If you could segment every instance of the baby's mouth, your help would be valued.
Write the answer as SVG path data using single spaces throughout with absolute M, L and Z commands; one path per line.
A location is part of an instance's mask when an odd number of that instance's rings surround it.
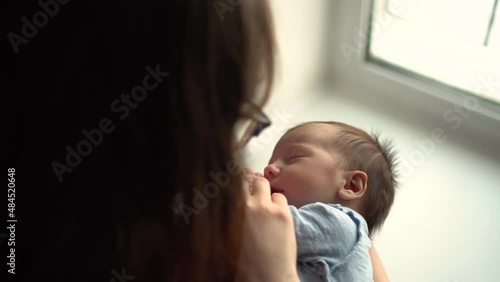
M 271 188 L 271 194 L 275 193 L 279 193 L 284 194 L 284 190 L 272 187 Z

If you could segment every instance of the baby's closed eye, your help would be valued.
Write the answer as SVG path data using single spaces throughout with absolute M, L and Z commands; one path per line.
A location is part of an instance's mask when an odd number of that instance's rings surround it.
M 297 152 L 296 152 L 291 154 L 286 158 L 288 159 L 286 159 L 288 163 L 297 161 L 307 156 L 308 155 L 302 152 L 301 153 Z
M 296 161 L 300 158 L 302 157 L 300 156 L 292 156 L 288 158 L 287 161 L 288 163 Z

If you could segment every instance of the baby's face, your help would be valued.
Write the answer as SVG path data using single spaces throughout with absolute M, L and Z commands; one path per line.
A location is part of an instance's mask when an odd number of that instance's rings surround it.
M 345 177 L 346 171 L 338 167 L 338 161 L 334 158 L 334 154 L 328 150 L 326 144 L 335 135 L 331 125 L 317 124 L 306 124 L 284 135 L 277 144 L 268 165 L 264 170 L 264 176 L 269 180 L 272 192 L 279 192 L 285 195 L 290 205 L 300 207 L 306 204 L 317 202 L 328 203 L 338 203 L 337 192 L 346 182 Z

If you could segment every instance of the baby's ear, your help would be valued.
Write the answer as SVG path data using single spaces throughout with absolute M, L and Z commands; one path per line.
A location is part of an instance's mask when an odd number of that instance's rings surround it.
M 361 199 L 365 193 L 367 188 L 367 183 L 368 177 L 366 173 L 362 171 L 357 170 L 355 171 L 346 172 L 346 181 L 343 186 L 339 191 L 339 197 L 343 200 L 354 200 Z

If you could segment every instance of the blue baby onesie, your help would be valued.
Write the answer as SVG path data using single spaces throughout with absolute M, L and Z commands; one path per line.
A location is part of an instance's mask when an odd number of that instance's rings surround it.
M 297 242 L 298 259 L 297 268 L 300 279 L 304 282 L 324 281 L 347 282 L 358 282 L 373 281 L 373 271 L 369 253 L 371 242 L 368 236 L 368 230 L 366 222 L 363 217 L 352 209 L 336 204 L 313 203 L 297 208 L 293 206 L 289 206 L 294 219 Z

